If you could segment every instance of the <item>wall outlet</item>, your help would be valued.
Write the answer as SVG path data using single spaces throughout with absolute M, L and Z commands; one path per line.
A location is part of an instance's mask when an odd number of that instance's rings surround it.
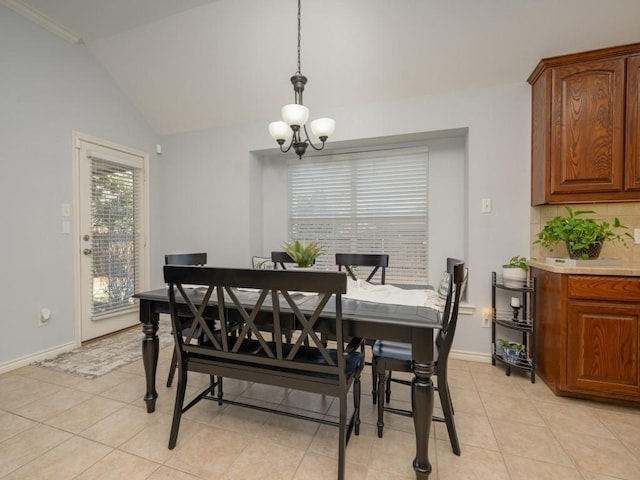
M 42 308 L 39 313 L 38 318 L 38 322 L 39 326 L 42 326 L 47 325 L 50 319 L 51 315 L 51 311 L 47 308 Z
M 635 228 L 634 231 L 634 243 L 636 244 L 640 244 L 640 228 Z
M 483 328 L 487 328 L 491 326 L 491 319 L 492 315 L 490 310 L 484 310 L 482 316 L 481 325 Z

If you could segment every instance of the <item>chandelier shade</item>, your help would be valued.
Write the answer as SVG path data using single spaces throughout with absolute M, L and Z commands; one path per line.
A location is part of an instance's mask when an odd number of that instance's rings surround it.
M 281 110 L 282 121 L 277 121 L 269 123 L 269 133 L 278 144 L 283 153 L 288 152 L 292 147 L 297 155 L 301 159 L 309 145 L 316 150 L 322 150 L 328 137 L 332 135 L 335 129 L 335 120 L 328 118 L 320 118 L 312 121 L 310 125 L 312 133 L 321 141 L 320 146 L 315 146 L 309 137 L 306 126 L 309 116 L 309 109 L 303 105 L 303 91 L 308 79 L 301 72 L 300 62 L 301 24 L 301 0 L 298 1 L 297 71 L 290 79 L 294 89 L 294 103 L 283 106 Z M 288 146 L 283 145 L 291 140 Z M 301 137 L 303 133 L 305 138 Z

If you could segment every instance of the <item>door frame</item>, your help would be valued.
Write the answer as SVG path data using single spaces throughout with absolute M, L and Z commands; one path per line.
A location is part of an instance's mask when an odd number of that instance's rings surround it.
M 81 248 L 80 215 L 80 183 L 81 179 L 80 172 L 80 143 L 84 141 L 109 148 L 123 151 L 143 158 L 143 182 L 141 195 L 146 207 L 142 209 L 141 222 L 141 229 L 143 233 L 143 247 L 141 253 L 142 272 L 143 276 L 141 283 L 142 291 L 149 290 L 150 280 L 150 263 L 149 234 L 150 230 L 149 211 L 149 153 L 105 140 L 76 131 L 72 131 L 73 166 L 72 171 L 73 195 L 72 210 L 73 226 L 72 230 L 73 236 L 73 272 L 74 338 L 76 346 L 82 345 L 81 334 L 82 322 L 81 275 L 80 252 Z

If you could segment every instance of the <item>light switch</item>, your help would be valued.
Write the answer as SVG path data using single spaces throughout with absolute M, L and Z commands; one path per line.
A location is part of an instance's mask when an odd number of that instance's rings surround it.
M 491 199 L 489 198 L 486 198 L 482 199 L 482 213 L 491 213 Z
M 68 221 L 63 221 L 62 224 L 62 233 L 65 234 L 69 234 L 70 232 L 70 222 Z

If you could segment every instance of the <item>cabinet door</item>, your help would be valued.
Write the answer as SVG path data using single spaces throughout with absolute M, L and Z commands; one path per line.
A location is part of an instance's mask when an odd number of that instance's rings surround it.
M 637 55 L 629 57 L 627 67 L 627 119 L 626 142 L 626 163 L 625 190 L 630 191 L 640 191 L 640 104 L 639 100 L 640 88 L 640 55 Z
M 593 393 L 620 398 L 637 398 L 640 393 L 638 355 L 640 310 L 637 305 L 626 303 L 576 301 L 569 301 L 568 307 L 567 382 L 569 389 L 576 392 Z
M 562 194 L 555 201 L 592 200 L 599 198 L 595 194 L 602 193 L 611 198 L 611 192 L 623 192 L 623 175 L 625 95 L 625 58 L 618 58 L 563 66 L 554 68 L 552 76 L 551 139 L 550 153 L 551 195 Z

